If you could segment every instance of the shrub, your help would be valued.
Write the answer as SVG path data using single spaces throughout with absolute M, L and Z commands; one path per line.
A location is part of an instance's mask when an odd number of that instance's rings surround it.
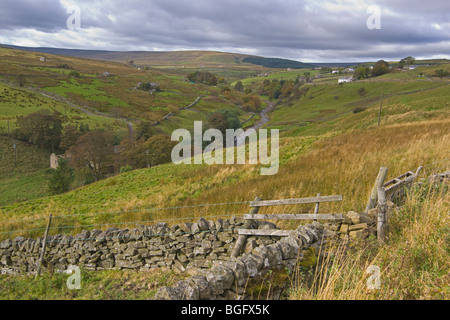
M 366 109 L 363 107 L 358 107 L 354 109 L 353 110 L 354 115 L 355 114 L 363 111 Z

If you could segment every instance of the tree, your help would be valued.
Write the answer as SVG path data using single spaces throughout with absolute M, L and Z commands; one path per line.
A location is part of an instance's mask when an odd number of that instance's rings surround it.
M 79 169 L 88 168 L 94 179 L 97 181 L 103 178 L 105 174 L 110 171 L 114 164 L 114 137 L 110 132 L 106 131 L 94 130 L 96 131 L 90 131 L 86 133 L 77 140 L 76 144 L 71 147 L 67 153 L 68 153 L 70 161 L 69 161 L 72 166 Z
M 237 129 L 241 127 L 240 122 L 238 117 L 239 115 L 237 111 L 225 109 L 223 109 L 209 114 L 207 118 L 207 123 L 208 127 L 220 130 L 224 136 L 226 133 L 226 129 Z
M 260 99 L 257 95 L 253 94 L 249 94 L 245 96 L 244 96 L 243 100 L 244 104 L 243 108 L 245 111 L 256 112 L 254 113 L 258 112 L 259 108 L 261 107 L 261 103 Z
M 171 161 L 171 152 L 173 148 L 176 144 L 176 142 L 172 141 L 169 136 L 163 135 L 155 135 L 147 140 L 143 145 L 143 153 L 145 154 L 146 162 L 146 167 L 151 167 L 162 164 L 167 163 Z
M 368 78 L 370 73 L 370 71 L 369 67 L 359 66 L 355 69 L 353 76 L 353 77 L 359 80 L 361 79 Z
M 362 87 L 358 89 L 357 92 L 358 93 L 360 97 L 364 97 L 367 93 L 367 91 L 365 87 Z
M 217 129 L 221 131 L 223 133 L 225 133 L 228 126 L 227 120 L 225 114 L 219 111 L 216 111 L 216 112 L 209 114 L 207 118 L 207 124 L 209 128 Z
M 374 77 L 382 75 L 387 73 L 390 71 L 390 67 L 389 63 L 383 60 L 380 60 L 376 62 L 373 68 L 371 73 Z
M 61 137 L 61 141 L 59 147 L 60 149 L 65 151 L 69 150 L 71 146 L 75 145 L 79 137 L 80 138 L 83 134 L 83 132 L 82 132 L 75 127 L 71 125 L 67 125 L 62 131 Z
M 243 81 L 237 81 L 235 85 L 234 89 L 240 92 L 242 92 L 244 89 L 242 82 Z
M 86 133 L 86 132 L 90 131 L 89 125 L 88 123 L 84 124 L 86 123 L 82 123 L 81 125 L 80 123 L 79 129 L 82 133 Z
M 23 74 L 19 74 L 17 77 L 17 82 L 20 87 L 22 87 L 26 84 L 26 80 L 24 75 Z
M 62 128 L 62 119 L 56 114 L 44 109 L 25 116 L 18 116 L 16 124 L 17 128 L 14 133 L 17 139 L 26 141 L 35 145 L 41 148 L 48 149 L 55 151 L 55 148 L 59 147 L 61 138 Z
M 404 60 L 406 65 L 413 65 L 415 62 L 415 58 L 410 56 L 407 57 L 401 60 Z
M 73 181 L 75 176 L 74 171 L 69 165 L 69 160 L 61 158 L 58 161 L 58 166 L 53 172 L 48 182 L 48 191 L 53 195 L 60 194 L 69 191 L 71 185 Z
M 187 75 L 187 79 L 192 82 L 197 83 L 203 83 L 214 86 L 217 85 L 218 81 L 215 75 L 209 72 L 205 71 L 197 71 Z
M 80 76 L 79 72 L 75 71 L 70 71 L 68 75 L 70 76 L 68 77 L 72 77 L 79 78 Z
M 152 136 L 153 134 L 153 127 L 151 122 L 146 121 L 142 121 L 137 124 L 137 139 L 142 139 L 146 140 Z

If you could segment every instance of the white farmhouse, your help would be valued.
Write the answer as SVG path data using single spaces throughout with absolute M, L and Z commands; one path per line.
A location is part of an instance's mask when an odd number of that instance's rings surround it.
M 352 81 L 352 77 L 342 77 L 338 79 L 338 83 L 347 83 Z

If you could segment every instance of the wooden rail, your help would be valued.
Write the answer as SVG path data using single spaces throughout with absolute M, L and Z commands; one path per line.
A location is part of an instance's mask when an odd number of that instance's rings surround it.
M 278 200 L 254 201 L 253 200 L 250 204 L 251 207 L 261 207 L 265 206 L 286 205 L 290 205 L 301 204 L 314 203 L 327 202 L 338 201 L 342 201 L 344 196 L 340 195 L 334 195 L 332 196 L 321 196 L 305 198 L 298 198 Z
M 320 193 L 315 197 L 274 200 L 262 200 L 257 198 L 250 203 L 251 211 L 249 214 L 245 214 L 244 217 L 245 221 L 242 229 L 238 230 L 239 237 L 231 254 L 232 257 L 237 257 L 240 253 L 248 236 L 288 236 L 294 233 L 294 230 L 270 230 L 250 229 L 252 220 L 265 220 L 284 219 L 307 220 L 343 220 L 343 214 L 319 214 L 319 204 L 322 202 L 343 201 L 343 195 L 321 196 Z M 314 214 L 258 214 L 259 208 L 269 206 L 306 204 L 307 203 L 316 203 Z

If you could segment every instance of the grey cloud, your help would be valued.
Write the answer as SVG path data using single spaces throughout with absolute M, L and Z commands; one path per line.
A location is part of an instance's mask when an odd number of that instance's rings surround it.
M 336 60 L 371 57 L 378 53 L 386 57 L 397 57 L 403 46 L 417 55 L 429 54 L 429 50 L 438 50 L 433 54 L 448 54 L 441 44 L 450 41 L 448 1 L 393 1 L 381 0 L 376 3 L 382 11 L 380 30 L 369 30 L 366 26 L 366 21 L 369 15 L 364 7 L 344 6 L 351 1 L 326 1 L 332 6 L 325 6 L 323 2 L 308 0 L 303 1 L 293 0 L 270 1 L 266 0 L 230 0 L 226 1 L 196 0 L 146 0 L 130 0 L 126 2 L 96 1 L 78 0 L 77 4 L 81 7 L 82 28 L 101 28 L 110 38 L 111 47 L 92 48 L 132 50 L 136 48 L 182 48 L 186 49 L 235 48 L 254 49 L 261 55 L 301 59 L 316 51 L 316 56 Z M 63 28 L 68 15 L 58 1 L 45 0 L 43 5 L 37 5 L 35 1 L 20 0 L 9 2 L 0 14 L 0 34 L 2 29 L 17 30 L 28 27 L 51 33 Z M 95 38 L 86 39 L 86 43 L 95 43 Z M 52 41 L 42 39 L 42 46 Z M 338 12 L 332 11 L 337 7 L 342 10 Z
M 52 0 L 42 0 L 38 1 L 28 0 L 13 0 L 15 1 L 0 0 L 0 30 L 3 29 L 12 30 L 20 28 L 32 28 L 41 31 L 52 32 L 66 27 L 66 21 L 68 16 L 65 9 L 58 1 Z

